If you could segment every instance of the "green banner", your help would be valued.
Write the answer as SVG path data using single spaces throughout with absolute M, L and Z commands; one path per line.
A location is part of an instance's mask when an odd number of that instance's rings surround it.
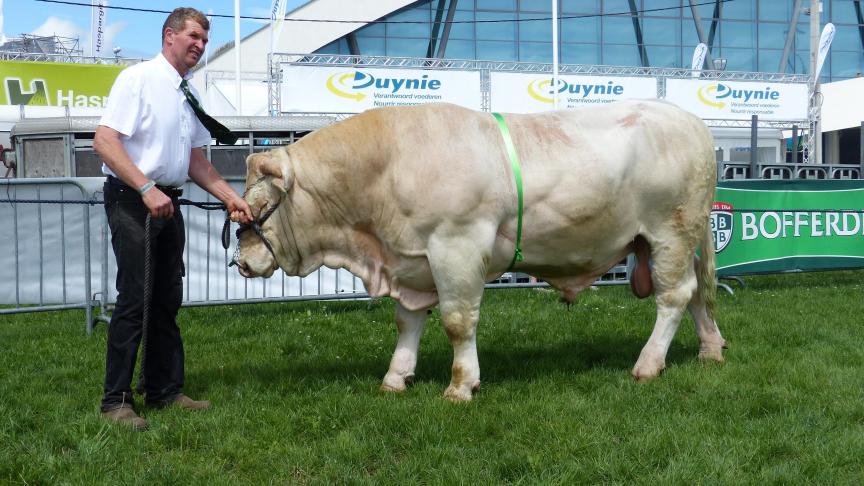
M 93 107 L 104 107 L 111 87 L 118 74 L 126 66 L 118 65 L 107 65 L 64 63 L 0 61 L 0 77 L 3 81 L 0 87 L 0 104 L 11 105 Z
M 843 181 L 767 180 L 763 181 L 736 181 L 722 182 L 718 185 L 711 220 L 717 258 L 718 276 L 838 269 L 864 268 L 864 181 Z

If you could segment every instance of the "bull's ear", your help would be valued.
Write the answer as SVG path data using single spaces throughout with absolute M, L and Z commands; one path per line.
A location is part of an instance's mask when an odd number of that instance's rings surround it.
M 282 149 L 276 149 L 264 153 L 254 154 L 247 157 L 248 172 L 251 177 L 252 182 L 257 181 L 260 177 L 269 176 L 275 178 L 274 183 L 279 185 L 283 190 L 288 191 L 293 183 L 293 173 L 290 163 L 290 158 L 286 150 Z

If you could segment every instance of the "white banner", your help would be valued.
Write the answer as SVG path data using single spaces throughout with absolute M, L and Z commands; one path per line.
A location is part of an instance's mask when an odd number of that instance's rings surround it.
M 761 82 L 710 81 L 685 79 L 667 79 L 666 84 L 666 100 L 672 102 L 704 119 L 749 120 L 754 114 L 763 120 L 807 120 L 808 88 L 807 84 L 788 84 Z
M 701 71 L 703 67 L 704 63 L 708 50 L 707 45 L 703 43 L 699 43 L 694 50 L 691 62 L 691 69 L 693 70 L 692 77 L 699 77 Z
M 273 0 L 271 7 L 271 20 L 270 24 L 271 32 L 271 44 L 270 53 L 275 52 L 278 41 L 285 23 L 284 20 L 287 8 L 288 0 Z
M 824 27 L 820 37 L 817 58 L 817 64 L 814 76 L 814 80 L 818 80 L 823 64 L 836 32 L 835 24 L 829 23 Z
M 573 108 L 586 105 L 610 103 L 614 101 L 637 98 L 657 98 L 657 80 L 653 78 L 565 75 L 558 78 L 558 107 L 563 108 Z M 513 73 L 491 72 L 491 112 L 529 113 L 553 110 L 553 96 L 552 81 L 549 75 L 538 73 Z
M 340 113 L 358 113 L 375 107 L 415 105 L 436 102 L 448 102 L 476 110 L 481 110 L 480 72 L 406 69 L 394 69 L 343 67 L 296 66 L 287 63 L 282 65 L 281 108 L 283 112 Z
M 91 0 L 91 55 L 94 57 L 102 57 L 107 46 L 105 44 L 105 30 L 107 26 L 107 12 L 108 0 Z

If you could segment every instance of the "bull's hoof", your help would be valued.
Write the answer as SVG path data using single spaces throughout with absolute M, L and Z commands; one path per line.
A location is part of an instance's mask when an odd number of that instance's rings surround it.
M 701 361 L 714 361 L 720 363 L 724 362 L 722 351 L 725 346 L 709 345 L 711 346 L 702 346 L 698 356 Z
M 401 388 L 390 385 L 386 383 L 382 383 L 379 388 L 381 392 L 396 393 L 402 393 L 406 391 L 406 387 L 401 387 Z
M 388 373 L 385 377 L 380 387 L 380 391 L 400 393 L 406 391 L 407 387 L 413 384 L 415 376 L 413 373 L 403 377 L 395 373 Z
M 457 387 L 452 384 L 448 386 L 444 393 L 444 398 L 453 402 L 466 402 L 471 401 L 474 392 L 480 389 L 480 382 L 478 381 L 470 388 L 462 386 Z
M 644 383 L 652 380 L 660 376 L 666 365 L 643 366 L 638 363 L 632 370 L 631 374 L 637 382 Z

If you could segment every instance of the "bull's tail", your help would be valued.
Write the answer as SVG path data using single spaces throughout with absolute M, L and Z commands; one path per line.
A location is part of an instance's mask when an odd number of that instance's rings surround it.
M 714 320 L 714 309 L 716 298 L 716 263 L 713 236 L 710 225 L 706 225 L 706 227 L 701 245 L 701 254 L 696 259 L 697 293 L 696 298 L 704 302 L 707 314 L 710 319 Z

